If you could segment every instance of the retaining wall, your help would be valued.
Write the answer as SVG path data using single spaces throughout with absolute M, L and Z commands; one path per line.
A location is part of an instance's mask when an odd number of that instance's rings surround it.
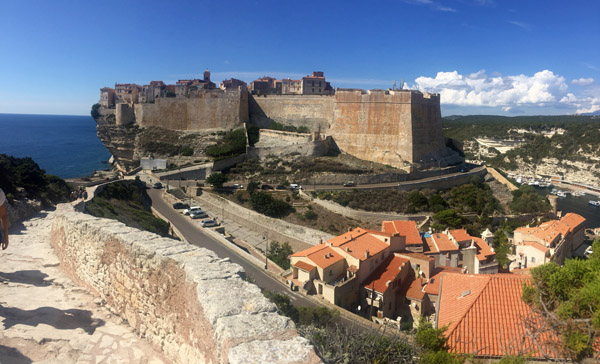
M 77 281 L 105 301 L 110 309 L 124 319 L 143 337 L 158 347 L 175 363 L 319 363 L 320 361 L 306 339 L 299 337 L 292 322 L 287 318 L 277 314 L 275 306 L 262 295 L 259 288 L 245 281 L 242 268 L 206 249 L 131 228 L 112 220 L 97 218 L 60 207 L 52 224 L 51 242 L 63 268 Z
M 322 241 L 326 241 L 334 237 L 333 235 L 317 230 L 289 223 L 279 219 L 270 218 L 238 205 L 226 199 L 208 192 L 203 192 L 201 195 L 196 197 L 202 203 L 210 204 L 216 211 L 222 210 L 230 217 L 231 215 L 235 216 L 235 222 L 252 231 L 263 232 L 268 232 L 269 240 L 274 240 L 281 243 L 288 242 L 293 246 L 294 243 L 304 247 L 307 245 L 317 245 Z

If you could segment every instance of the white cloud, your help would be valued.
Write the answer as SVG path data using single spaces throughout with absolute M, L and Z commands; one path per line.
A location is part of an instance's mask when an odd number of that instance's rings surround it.
M 511 112 L 519 107 L 549 107 L 568 108 L 576 112 L 589 112 L 596 107 L 600 108 L 600 98 L 598 94 L 592 93 L 586 97 L 578 96 L 568 91 L 568 85 L 565 78 L 548 70 L 544 70 L 536 73 L 532 76 L 522 75 L 515 75 L 503 76 L 498 74 L 488 75 L 485 70 L 467 75 L 461 75 L 457 71 L 447 72 L 438 72 L 435 78 L 422 76 L 415 80 L 415 88 L 423 91 L 441 93 L 441 104 L 476 107 L 498 107 L 507 112 Z
M 457 12 L 457 10 L 453 8 L 443 5 L 438 2 L 431 0 L 403 0 L 405 3 L 430 6 L 429 7 L 431 8 L 438 11 L 449 12 Z
M 526 30 L 531 30 L 531 25 L 527 23 L 519 21 L 508 21 L 508 23 L 512 24 Z
M 595 80 L 592 78 L 582 78 L 578 79 L 574 79 L 570 82 L 573 84 L 585 86 L 592 84 Z

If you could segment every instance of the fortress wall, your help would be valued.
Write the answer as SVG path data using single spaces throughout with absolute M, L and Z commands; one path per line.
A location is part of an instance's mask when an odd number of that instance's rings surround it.
M 244 122 L 248 119 L 246 102 L 247 93 L 243 91 L 232 91 L 212 90 L 199 93 L 197 97 L 183 98 L 157 98 L 155 103 L 143 103 L 135 105 L 135 115 L 138 125 L 142 127 L 148 127 L 152 126 L 175 130 L 194 131 L 211 129 L 226 130 L 242 127 Z
M 397 91 L 373 91 L 363 92 L 359 90 L 353 91 L 337 90 L 335 97 L 334 121 L 329 132 L 334 138 L 340 149 L 359 158 L 397 167 L 404 167 L 404 161 L 411 161 L 413 157 L 412 145 L 411 92 Z
M 298 143 L 311 142 L 313 139 L 313 135 L 309 133 L 299 133 L 282 131 L 265 129 L 260 129 L 260 135 L 259 144 L 270 144 L 271 141 L 279 143 L 284 142 Z
M 270 95 L 264 96 L 250 95 L 248 101 L 250 119 L 251 123 L 263 127 L 267 127 L 273 120 L 277 122 L 298 127 L 303 126 L 308 127 L 311 131 L 328 130 L 333 117 L 334 98 L 332 96 L 308 95 Z
M 306 339 L 299 337 L 292 322 L 287 318 L 277 314 L 275 306 L 262 295 L 259 288 L 243 280 L 244 272 L 240 266 L 218 258 L 216 254 L 206 249 L 131 228 L 113 220 L 97 218 L 61 207 L 52 223 L 51 243 L 65 270 L 77 281 L 106 302 L 108 307 L 124 319 L 142 336 L 159 348 L 175 363 L 316 363 L 320 362 Z
M 421 159 L 425 164 L 432 159 L 439 160 L 447 156 L 448 151 L 445 145 L 445 140 L 442 133 L 440 102 L 440 97 L 436 94 L 430 94 L 412 93 L 412 135 L 413 161 L 418 163 Z M 444 162 L 440 164 L 444 167 Z

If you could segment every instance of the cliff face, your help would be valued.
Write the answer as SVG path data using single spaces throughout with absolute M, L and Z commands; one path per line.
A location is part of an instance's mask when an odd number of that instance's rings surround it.
M 135 140 L 139 130 L 136 124 L 131 124 L 123 126 L 116 124 L 116 118 L 113 110 L 102 110 L 102 116 L 96 119 L 97 127 L 97 134 L 104 145 L 110 152 L 114 159 L 115 166 L 122 171 L 127 171 L 133 169 L 139 165 L 139 159 L 136 159 Z

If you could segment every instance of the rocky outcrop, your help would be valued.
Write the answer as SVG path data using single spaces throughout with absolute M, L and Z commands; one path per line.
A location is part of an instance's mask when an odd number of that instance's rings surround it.
M 299 337 L 292 321 L 276 313 L 276 307 L 263 296 L 259 288 L 245 281 L 243 268 L 224 259 L 219 259 L 214 252 L 178 241 L 133 229 L 112 220 L 102 219 L 71 211 L 57 213 L 52 225 L 51 242 L 63 266 L 69 274 L 104 300 L 111 309 L 125 319 L 141 335 L 157 346 L 175 363 L 316 363 L 321 362 L 306 339 Z

